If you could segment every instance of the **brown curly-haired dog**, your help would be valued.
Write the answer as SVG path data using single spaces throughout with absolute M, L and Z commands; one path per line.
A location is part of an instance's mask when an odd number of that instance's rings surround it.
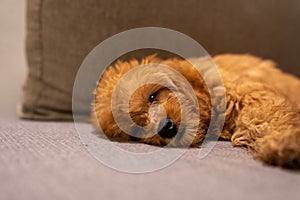
M 188 61 L 177 58 L 161 60 L 155 56 L 149 56 L 140 62 L 134 59 L 128 62 L 118 61 L 114 66 L 110 66 L 103 74 L 95 91 L 95 101 L 93 107 L 96 121 L 108 138 L 118 141 L 137 141 L 155 145 L 188 146 L 198 146 L 206 136 L 209 126 L 213 127 L 213 133 L 222 139 L 231 140 L 234 146 L 246 148 L 255 158 L 270 164 L 286 167 L 300 168 L 300 80 L 279 70 L 274 62 L 247 55 L 224 54 L 216 56 L 213 59 L 223 80 L 226 93 L 226 104 L 225 111 L 222 116 L 222 94 L 222 88 L 212 67 L 212 62 L 207 58 L 193 58 Z M 197 98 L 196 105 L 193 96 L 187 93 L 190 86 L 193 90 L 194 94 Z M 218 124 L 225 116 L 225 125 L 218 131 Z M 186 79 L 181 79 L 178 72 Z M 130 120 L 126 119 L 129 112 Z M 167 68 L 161 67 L 161 65 L 171 67 Z M 112 103 L 115 97 L 117 103 Z M 122 76 L 127 76 L 123 81 Z M 138 68 L 139 64 L 144 66 Z

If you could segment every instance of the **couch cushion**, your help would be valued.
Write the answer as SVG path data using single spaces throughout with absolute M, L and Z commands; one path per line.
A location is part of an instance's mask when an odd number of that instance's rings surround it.
M 250 53 L 276 60 L 286 70 L 300 76 L 298 65 L 298 51 L 300 47 L 300 42 L 297 38 L 300 34 L 300 26 L 298 22 L 300 15 L 300 6 L 298 0 L 282 1 L 277 2 L 256 0 L 252 1 L 246 1 L 234 0 L 229 2 L 220 0 L 216 1 L 204 0 L 191 0 L 179 1 L 167 0 L 163 1 L 157 0 L 134 0 L 129 2 L 117 0 L 27 0 L 27 47 L 28 75 L 24 86 L 22 104 L 19 115 L 24 118 L 50 120 L 57 119 L 72 119 L 71 104 L 72 89 L 77 70 L 85 57 L 95 46 L 108 37 L 131 28 L 150 26 L 164 27 L 183 32 L 198 41 L 210 54 L 225 53 Z M 87 114 L 90 106 L 88 105 L 84 108 Z

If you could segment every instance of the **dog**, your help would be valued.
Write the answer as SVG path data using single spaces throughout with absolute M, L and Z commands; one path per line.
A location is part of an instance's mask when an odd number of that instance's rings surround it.
M 183 59 L 175 57 L 163 60 L 154 55 L 148 56 L 141 60 L 133 59 L 129 61 L 119 61 L 105 70 L 100 79 L 95 90 L 95 99 L 93 105 L 94 124 L 111 140 L 123 142 L 135 141 L 160 146 L 184 147 L 188 146 L 195 147 L 200 146 L 206 137 L 213 137 L 225 140 L 231 140 L 233 146 L 245 148 L 256 159 L 268 164 L 291 168 L 300 169 L 300 81 L 297 77 L 283 72 L 276 67 L 276 63 L 270 60 L 265 60 L 249 54 L 222 54 L 213 57 L 213 61 L 206 57 L 199 58 Z M 214 63 L 217 68 L 213 70 Z M 212 130 L 208 136 L 208 130 Z

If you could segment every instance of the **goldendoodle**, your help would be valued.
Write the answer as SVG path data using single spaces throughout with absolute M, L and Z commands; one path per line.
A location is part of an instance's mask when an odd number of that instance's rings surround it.
M 123 142 L 130 141 L 135 141 L 162 146 L 166 145 L 179 147 L 186 146 L 200 146 L 204 139 L 208 137 L 207 131 L 211 128 L 210 138 L 216 136 L 222 139 L 231 140 L 233 146 L 245 148 L 257 159 L 269 164 L 300 169 L 300 79 L 285 73 L 278 69 L 273 61 L 261 59 L 251 55 L 224 54 L 213 57 L 213 62 L 206 57 L 189 59 L 173 58 L 162 60 L 155 55 L 149 56 L 140 61 L 133 59 L 127 62 L 119 61 L 106 69 L 97 85 L 93 107 L 96 124 L 109 139 Z M 214 70 L 213 65 L 218 67 Z

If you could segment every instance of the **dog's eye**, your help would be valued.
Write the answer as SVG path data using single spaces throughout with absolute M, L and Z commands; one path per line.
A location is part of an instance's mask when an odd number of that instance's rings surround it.
M 156 93 L 152 93 L 149 97 L 149 101 L 150 103 L 154 102 L 157 96 L 158 92 L 154 92 Z

